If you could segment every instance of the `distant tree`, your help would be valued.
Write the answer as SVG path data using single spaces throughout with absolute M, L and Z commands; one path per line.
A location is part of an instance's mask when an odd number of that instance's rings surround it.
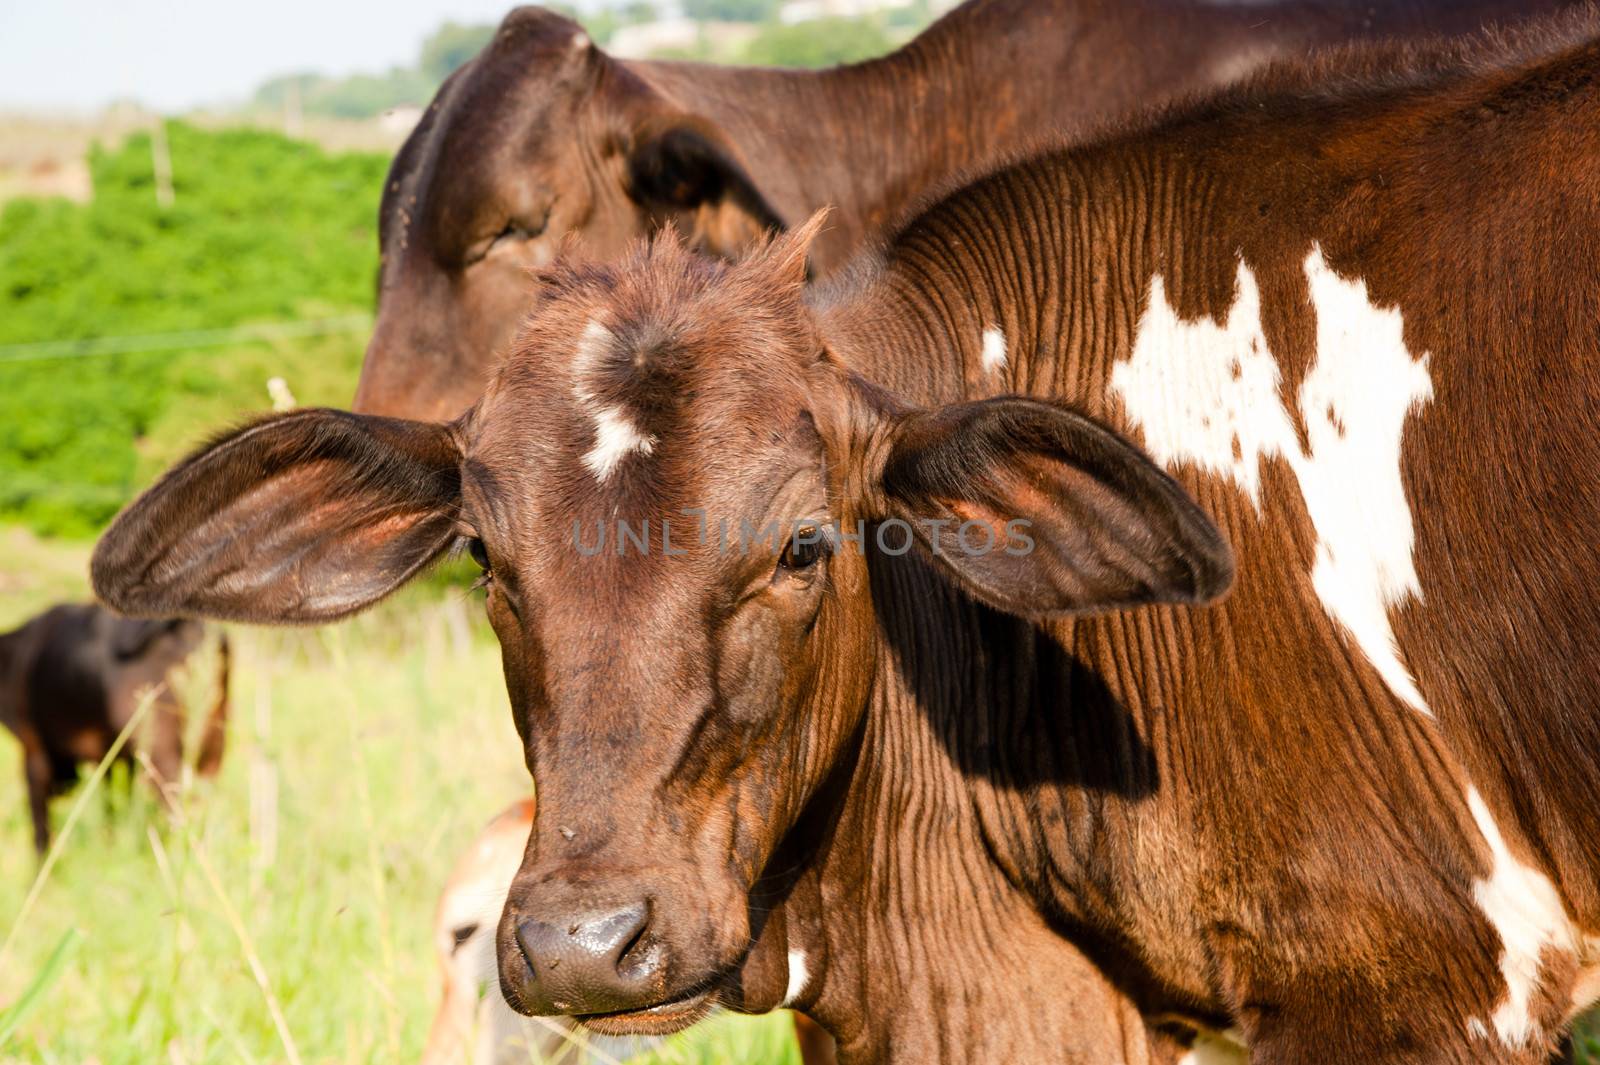
M 337 79 L 307 72 L 278 77 L 261 84 L 253 99 L 258 107 L 276 110 L 285 107 L 292 87 L 297 88 L 301 108 L 307 114 L 352 119 L 372 118 L 397 105 L 424 105 L 446 78 L 490 43 L 497 29 L 494 25 L 445 22 L 422 42 L 415 66 L 393 68 L 382 74 L 359 74 Z M 657 19 L 657 9 L 650 0 L 630 0 L 617 7 L 603 7 L 586 16 L 564 0 L 554 0 L 545 6 L 582 22 L 594 41 L 604 45 L 619 27 Z M 690 7 L 697 3 L 761 18 L 776 11 L 779 0 L 689 0 Z M 736 16 L 725 13 L 706 17 L 731 18 Z
M 891 30 L 917 33 L 934 20 L 930 0 L 914 0 L 910 4 L 902 7 L 889 9 L 884 14 L 886 26 Z
M 562 3 L 547 4 L 550 8 L 581 22 L 591 38 L 598 44 L 605 45 L 617 30 L 626 26 L 657 21 L 659 14 L 655 6 L 647 0 L 633 0 L 618 7 L 602 7 L 589 14 L 581 14 L 570 6 Z
M 254 93 L 254 103 L 261 107 L 275 109 L 283 107 L 288 100 L 291 88 L 297 88 L 302 100 L 312 95 L 329 83 L 329 79 L 314 73 L 297 73 L 273 78 L 261 84 Z
M 382 75 L 356 75 L 324 83 L 305 97 L 304 107 L 307 111 L 339 118 L 358 119 L 376 116 L 391 108 L 404 104 L 419 105 L 426 103 L 436 86 L 432 80 L 409 68 L 397 67 Z
M 791 25 L 773 24 L 765 27 L 747 45 L 741 58 L 743 62 L 753 65 L 812 68 L 820 68 L 869 59 L 890 51 L 895 44 L 878 21 L 870 18 L 824 18 Z
M 482 50 L 493 38 L 496 27 L 488 24 L 465 25 L 453 22 L 446 22 L 425 39 L 419 52 L 418 72 L 421 76 L 436 85 Z
M 764 22 L 775 18 L 782 0 L 683 0 L 683 11 L 691 19 L 742 22 Z

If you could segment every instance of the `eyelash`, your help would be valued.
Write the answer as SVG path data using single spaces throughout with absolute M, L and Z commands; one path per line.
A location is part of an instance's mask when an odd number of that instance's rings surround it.
M 526 225 L 514 220 L 508 221 L 504 227 L 484 244 L 480 252 L 470 254 L 467 260 L 468 265 L 485 260 L 497 245 L 509 240 L 520 241 L 534 240 L 543 235 L 548 227 L 548 216 L 539 222 Z

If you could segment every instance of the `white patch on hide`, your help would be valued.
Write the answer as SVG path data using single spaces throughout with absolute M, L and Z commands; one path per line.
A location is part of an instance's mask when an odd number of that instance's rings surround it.
M 787 954 L 788 970 L 788 977 L 785 995 L 782 1005 L 786 1007 L 792 1004 L 803 992 L 809 979 L 806 955 L 802 949 L 790 949 Z
M 1569 951 L 1576 948 L 1576 936 L 1554 885 L 1543 873 L 1519 862 L 1511 853 L 1489 809 L 1476 788 L 1468 786 L 1467 797 L 1469 809 L 1492 854 L 1490 874 L 1474 883 L 1473 896 L 1502 941 L 1500 967 L 1507 991 L 1489 1020 L 1502 1043 L 1514 1047 L 1526 1046 L 1540 1031 L 1529 1009 L 1537 991 L 1542 967 L 1541 956 L 1546 947 Z M 1487 1039 L 1487 1028 L 1479 1018 L 1468 1021 L 1468 1032 Z
M 1327 613 L 1339 622 L 1397 697 L 1424 714 L 1431 713 L 1400 657 L 1386 610 L 1421 594 L 1412 554 L 1414 532 L 1401 478 L 1401 450 L 1406 417 L 1433 398 L 1426 354 L 1415 360 L 1403 344 L 1401 312 L 1371 305 L 1363 282 L 1342 280 L 1328 268 L 1320 249 L 1314 246 L 1304 265 L 1317 322 L 1317 357 L 1295 397 L 1307 428 L 1308 449 L 1302 450 L 1280 394 L 1281 371 L 1263 333 L 1259 287 L 1252 271 L 1241 261 L 1236 276 L 1237 297 L 1224 322 L 1182 320 L 1168 299 L 1163 277 L 1155 276 L 1130 358 L 1114 367 L 1110 382 L 1153 457 L 1169 467 L 1185 462 L 1235 481 L 1260 511 L 1263 460 L 1281 457 L 1294 473 L 1318 539 L 1311 581 Z
M 1007 343 L 1003 332 L 998 328 L 991 327 L 983 330 L 980 361 L 984 373 L 994 373 L 1005 369 L 1007 362 Z

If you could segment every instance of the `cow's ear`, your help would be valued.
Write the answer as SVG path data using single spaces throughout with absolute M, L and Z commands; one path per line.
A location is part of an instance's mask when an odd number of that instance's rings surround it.
M 129 506 L 100 538 L 90 566 L 95 593 L 111 607 L 134 616 L 192 615 L 253 622 L 321 622 L 359 611 L 394 590 L 443 552 L 454 540 L 460 497 L 459 453 L 454 432 L 447 426 L 359 415 L 333 410 L 307 409 L 263 420 L 226 436 L 183 461 Z
M 1025 398 L 999 398 L 892 416 L 875 488 L 880 519 L 901 519 L 922 549 L 982 601 L 1010 613 L 1032 618 L 1156 603 L 1203 603 L 1221 595 L 1232 581 L 1232 555 L 1216 527 L 1180 487 L 1130 443 L 1093 420 L 1064 407 Z M 884 526 L 877 537 L 892 550 L 907 535 Z
M 728 141 L 711 125 L 686 118 L 665 122 L 652 122 L 639 132 L 628 160 L 628 194 L 660 222 L 672 221 L 705 252 L 734 259 L 751 243 L 768 233 L 785 228 L 785 222 L 756 185 Z

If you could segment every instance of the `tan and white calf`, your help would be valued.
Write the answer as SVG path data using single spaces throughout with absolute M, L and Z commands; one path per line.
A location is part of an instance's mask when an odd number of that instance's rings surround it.
M 535 810 L 534 800 L 525 798 L 501 811 L 462 853 L 441 892 L 434 919 L 433 941 L 441 976 L 441 995 L 422 1058 L 422 1065 L 523 1065 L 547 1059 L 566 1063 L 623 1061 L 654 1046 L 655 1040 L 605 1037 L 587 1033 L 565 1018 L 527 1018 L 512 1011 L 499 992 L 494 938 L 507 892 L 526 849 Z M 803 1065 L 829 1065 L 834 1059 L 831 1038 L 812 1021 L 795 1014 L 797 1034 Z
M 493 933 L 512 877 L 520 864 L 532 823 L 534 805 L 531 799 L 515 803 L 496 816 L 460 856 L 441 893 L 435 913 L 433 943 L 441 974 L 441 995 L 422 1058 L 423 1065 L 519 1065 L 544 1059 L 569 1046 L 580 1047 L 583 1041 L 562 1018 L 525 1018 L 511 1011 L 498 991 Z M 568 1050 L 562 1060 L 572 1060 L 575 1051 Z

